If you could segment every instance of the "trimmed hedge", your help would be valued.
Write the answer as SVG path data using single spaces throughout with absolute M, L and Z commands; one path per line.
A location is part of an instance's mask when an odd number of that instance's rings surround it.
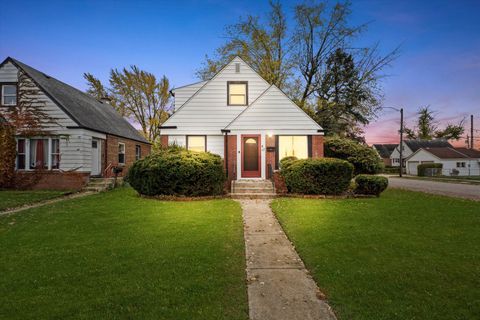
M 293 156 L 289 156 L 281 159 L 279 165 L 281 170 L 283 169 L 287 169 L 294 161 L 298 160 L 298 158 Z
M 354 167 L 348 162 L 343 160 L 330 158 L 322 158 L 318 159 L 305 159 L 293 161 L 281 170 L 283 176 L 289 192 L 305 194 L 341 194 L 347 190 L 351 181 Z
M 136 161 L 128 171 L 127 180 L 130 184 L 138 193 L 149 196 L 160 195 L 187 196 L 201 196 L 218 195 L 223 193 L 226 178 L 221 157 L 207 152 L 194 152 L 178 147 L 163 149 L 140 160 Z
M 398 174 L 400 170 L 400 166 L 395 167 L 393 166 L 385 166 L 384 170 L 383 168 L 383 173 L 390 174 Z
M 372 195 L 379 196 L 388 186 L 388 179 L 382 176 L 368 175 L 358 175 L 355 179 L 355 184 L 356 184 L 354 192 L 357 194 Z
M 422 163 L 424 164 L 419 164 L 417 167 L 417 175 L 420 176 L 425 176 L 426 170 L 427 169 L 431 168 L 436 169 L 440 169 L 440 174 L 443 167 L 443 164 L 441 163 Z
M 324 149 L 326 157 L 339 158 L 347 161 L 354 165 L 355 170 L 354 174 L 374 174 L 379 173 L 384 169 L 384 165 L 382 160 L 374 149 L 359 143 L 356 141 L 344 138 L 336 137 L 327 137 L 325 141 Z

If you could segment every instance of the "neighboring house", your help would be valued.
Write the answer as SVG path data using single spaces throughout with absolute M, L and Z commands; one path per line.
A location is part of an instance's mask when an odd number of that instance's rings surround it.
M 407 174 L 413 175 L 417 175 L 417 165 L 424 163 L 443 163 L 442 174 L 445 175 L 458 175 L 463 176 L 480 175 L 480 150 L 462 148 L 444 147 L 442 148 L 420 148 L 412 154 L 406 159 L 406 168 Z
M 19 71 L 23 71 L 38 89 L 38 95 L 35 99 L 39 106 L 56 122 L 48 124 L 47 135 L 35 137 L 17 137 L 17 151 L 16 170 L 27 177 L 33 173 L 41 175 L 35 187 L 40 188 L 61 188 L 77 189 L 86 184 L 91 176 L 105 177 L 111 174 L 113 166 L 123 167 L 123 175 L 134 161 L 145 156 L 150 153 L 151 146 L 146 139 L 108 104 L 104 101 L 100 101 L 15 59 L 9 57 L 0 64 L 1 108 L 8 108 L 17 105 Z
M 212 79 L 177 88 L 171 91 L 175 101 L 175 112 L 162 126 L 162 144 L 177 144 L 195 151 L 208 151 L 220 155 L 224 160 L 229 180 L 240 179 L 268 179 L 283 157 L 294 156 L 298 158 L 323 157 L 323 129 L 277 87 L 268 83 L 240 58 L 236 57 L 218 72 Z
M 391 166 L 392 162 L 390 157 L 393 151 L 394 151 L 398 144 L 373 144 L 373 147 L 377 152 L 380 158 L 382 159 L 385 166 Z
M 405 159 L 415 152 L 421 148 L 442 148 L 447 147 L 454 148 L 447 140 L 439 139 L 434 140 L 403 140 L 403 152 L 402 157 L 404 160 L 404 167 L 405 165 Z M 392 166 L 400 166 L 400 146 L 398 145 L 393 151 L 390 156 Z

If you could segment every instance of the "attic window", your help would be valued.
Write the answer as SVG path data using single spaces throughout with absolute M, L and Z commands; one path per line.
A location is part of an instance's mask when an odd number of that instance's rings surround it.
M 245 106 L 247 105 L 248 97 L 248 84 L 247 82 L 235 81 L 231 81 L 227 82 L 227 100 L 228 98 L 227 104 L 230 106 Z
M 14 84 L 5 84 L 1 85 L 1 104 L 4 106 L 15 106 L 17 103 L 17 86 Z

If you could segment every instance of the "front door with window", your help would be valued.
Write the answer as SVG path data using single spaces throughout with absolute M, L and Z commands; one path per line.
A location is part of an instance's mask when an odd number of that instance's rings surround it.
M 92 147 L 91 145 L 92 155 L 91 174 L 92 176 L 96 176 L 101 175 L 101 141 L 97 139 L 92 139 Z
M 260 135 L 242 135 L 242 172 L 241 176 L 248 178 L 248 177 L 252 178 L 261 177 L 261 140 Z

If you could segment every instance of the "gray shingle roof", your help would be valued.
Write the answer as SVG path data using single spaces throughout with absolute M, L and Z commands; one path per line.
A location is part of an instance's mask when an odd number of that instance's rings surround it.
M 421 148 L 425 149 L 426 148 L 453 148 L 453 146 L 446 140 L 440 139 L 436 139 L 438 140 L 404 140 L 404 143 L 414 152 Z
M 373 144 L 373 146 L 377 151 L 379 154 L 381 158 L 389 158 L 391 154 L 395 149 L 398 145 L 399 144 Z
M 67 113 L 71 119 L 77 123 L 79 127 L 85 128 L 94 131 L 113 135 L 145 143 L 149 143 L 130 123 L 119 114 L 109 105 L 99 101 L 87 94 L 73 87 L 43 73 L 13 58 L 8 58 L 4 61 L 10 61 L 19 68 L 21 68 L 55 103 Z

